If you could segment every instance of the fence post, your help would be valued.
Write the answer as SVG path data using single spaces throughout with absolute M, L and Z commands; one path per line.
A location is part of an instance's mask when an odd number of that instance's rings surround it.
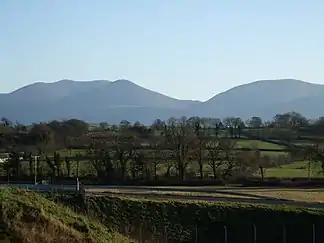
M 80 184 L 79 179 L 77 176 L 76 183 L 76 188 L 78 194 L 80 191 Z
M 224 242 L 227 243 L 228 243 L 227 231 L 227 227 L 225 224 L 224 229 Z
M 313 238 L 312 236 L 313 240 L 313 241 L 311 242 L 316 243 L 316 231 L 315 224 L 313 224 Z
M 164 229 L 165 241 L 165 243 L 169 242 L 168 241 L 167 228 L 165 225 Z
M 143 241 L 142 236 L 142 224 L 140 224 L 140 230 L 139 228 L 140 233 L 139 231 L 140 235 L 140 243 L 144 242 Z
M 286 227 L 284 222 L 283 225 L 283 243 L 286 243 Z
M 257 243 L 257 233 L 256 226 L 257 225 L 253 224 L 254 232 L 254 243 Z
M 195 242 L 198 243 L 198 225 L 196 225 L 196 231 L 195 238 L 196 236 Z

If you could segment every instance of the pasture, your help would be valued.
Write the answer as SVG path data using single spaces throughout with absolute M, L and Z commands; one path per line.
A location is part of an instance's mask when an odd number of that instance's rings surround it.
M 321 164 L 307 161 L 291 161 L 293 162 L 275 164 L 264 170 L 264 178 L 294 178 L 296 177 L 301 178 L 323 178 Z M 62 175 L 67 173 L 67 168 L 65 160 L 67 157 L 69 160 L 70 172 L 70 176 L 80 175 L 81 177 L 96 173 L 91 160 L 86 158 L 87 154 L 87 149 L 66 149 L 61 149 L 56 152 L 60 154 Z M 279 151 L 285 149 L 284 146 L 258 140 L 248 139 L 244 138 L 242 139 L 234 139 L 236 148 L 240 149 L 240 148 L 265 150 L 269 149 L 275 151 L 261 151 L 261 155 L 269 156 L 273 160 L 283 158 L 288 156 L 288 152 L 284 151 Z M 45 161 L 45 154 L 43 154 L 39 162 L 39 171 L 44 174 L 49 174 L 50 170 L 47 163 Z M 166 172 L 168 166 L 167 162 L 158 162 L 157 169 L 157 174 L 162 177 Z M 188 172 L 194 173 L 198 171 L 199 164 L 194 160 L 188 164 Z M 212 170 L 207 159 L 203 164 L 204 175 L 211 175 Z M 21 164 L 23 169 L 28 171 L 28 167 L 30 167 L 30 163 L 27 161 L 22 161 Z M 147 149 L 145 150 L 138 150 L 152 155 L 154 151 Z M 46 155 L 53 160 L 54 152 L 49 152 Z M 86 157 L 76 161 L 76 156 Z M 254 176 L 260 176 L 258 172 Z M 171 173 L 174 171 L 171 168 Z
M 265 171 L 265 176 L 269 178 L 273 177 L 280 178 L 324 178 L 323 176 L 323 172 L 320 163 L 318 163 L 310 161 L 298 161 L 284 165 L 280 165 L 276 167 L 268 168 Z

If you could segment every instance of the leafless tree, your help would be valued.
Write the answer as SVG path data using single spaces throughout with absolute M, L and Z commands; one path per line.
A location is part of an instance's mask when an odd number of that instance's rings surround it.
M 217 177 L 217 172 L 221 165 L 222 165 L 222 161 L 220 157 L 221 151 L 220 141 L 213 139 L 215 140 L 208 141 L 206 145 L 207 149 L 207 153 L 209 158 L 208 163 L 209 166 L 213 172 L 213 178 L 216 179 Z
M 234 140 L 230 139 L 223 139 L 220 144 L 222 152 L 222 179 L 226 180 L 232 176 L 233 171 L 237 165 L 237 153 L 235 149 L 236 145 L 236 143 Z
M 186 172 L 189 162 L 189 153 L 193 146 L 195 137 L 193 133 L 192 127 L 187 123 L 187 118 L 183 117 L 178 120 L 170 119 L 167 126 L 166 133 L 166 138 L 168 143 L 173 147 L 174 151 L 175 158 L 176 164 L 176 168 L 178 172 L 179 177 L 181 180 L 185 179 Z

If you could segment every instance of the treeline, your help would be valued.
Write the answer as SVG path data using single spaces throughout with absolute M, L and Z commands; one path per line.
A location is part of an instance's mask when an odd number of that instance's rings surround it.
M 294 147 L 286 138 L 283 142 L 288 145 L 288 150 L 280 150 L 287 155 L 270 156 L 263 154 L 261 149 L 251 143 L 250 148 L 242 149 L 236 143 L 241 139 L 247 139 L 257 131 L 258 136 L 265 136 L 265 132 L 289 134 L 296 139 L 303 133 L 309 136 L 315 129 L 320 135 L 324 119 L 320 118 L 316 121 L 311 122 L 298 113 L 291 112 L 286 114 L 278 115 L 270 122 L 263 122 L 261 118 L 253 117 L 244 123 L 240 118 L 230 117 L 222 120 L 196 117 L 175 119 L 171 118 L 166 121 L 157 120 L 150 126 L 145 126 L 137 122 L 133 124 L 127 121 L 122 121 L 118 126 L 102 123 L 97 127 L 80 120 L 74 119 L 63 121 L 55 121 L 27 126 L 15 124 L 4 118 L 2 120 L 0 143 L 0 149 L 8 153 L 8 157 L 2 159 L 1 168 L 4 177 L 18 180 L 28 177 L 33 177 L 36 171 L 38 178 L 49 178 L 53 181 L 84 176 L 91 177 L 101 182 L 108 183 L 132 181 L 186 180 L 207 179 L 223 181 L 251 177 L 258 173 L 263 181 L 265 168 L 291 162 L 297 158 L 305 158 L 315 161 L 319 161 L 324 164 L 323 154 L 320 148 L 314 146 Z M 79 174 L 86 163 L 88 173 Z

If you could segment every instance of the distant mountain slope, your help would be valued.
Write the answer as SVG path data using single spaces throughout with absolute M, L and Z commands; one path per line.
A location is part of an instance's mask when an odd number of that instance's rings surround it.
M 266 113 L 272 114 L 283 113 L 289 111 L 293 111 L 298 112 L 305 116 L 306 117 L 311 119 L 315 119 L 321 116 L 324 116 L 324 94 L 320 95 L 318 95 L 305 97 L 301 98 L 288 102 L 281 103 L 280 105 L 276 106 L 269 106 L 264 109 L 263 113 L 268 112 Z
M 248 118 L 252 116 L 260 116 L 269 119 L 279 112 L 287 112 L 292 110 L 296 110 L 301 107 L 294 105 L 294 100 L 305 99 L 317 96 L 324 96 L 324 85 L 310 83 L 298 80 L 290 79 L 282 79 L 280 80 L 266 80 L 258 81 L 243 85 L 238 86 L 217 95 L 213 97 L 199 106 L 199 110 L 197 111 L 200 115 L 209 116 L 215 115 L 219 117 L 234 116 L 239 116 L 244 118 Z M 314 103 L 315 113 L 321 112 Z M 283 111 L 282 107 L 283 103 L 287 105 L 287 109 Z M 302 109 L 298 109 L 303 113 L 307 110 Z
M 192 101 L 187 101 L 175 99 L 147 89 L 140 86 L 130 81 L 126 80 L 118 80 L 95 89 L 86 92 L 81 96 L 77 94 L 71 95 L 64 98 L 60 100 L 60 103 L 73 106 L 77 104 L 82 106 L 91 108 L 96 107 L 96 109 L 104 108 L 127 107 L 155 107 L 176 109 L 183 108 L 189 108 L 190 105 L 195 103 Z
M 156 118 L 166 119 L 170 117 L 193 116 L 215 117 L 222 118 L 229 116 L 236 116 L 247 119 L 253 116 L 259 116 L 265 119 L 271 119 L 275 114 L 293 111 L 299 112 L 306 116 L 315 117 L 324 115 L 324 110 L 321 106 L 324 102 L 324 85 L 314 84 L 292 79 L 284 79 L 280 80 L 264 80 L 238 86 L 217 95 L 205 102 L 186 100 L 180 100 L 146 89 L 127 80 L 118 80 L 113 82 L 101 80 L 85 82 L 80 82 L 69 80 L 63 80 L 53 83 L 36 83 L 22 88 L 8 94 L 0 94 L 0 117 L 6 117 L 13 121 L 17 120 L 24 123 L 28 123 L 58 119 L 80 118 L 90 122 L 97 122 L 106 121 L 110 123 L 118 123 L 124 119 L 133 122 L 138 120 L 146 124 L 153 122 Z
M 30 103 L 37 102 L 47 102 L 56 101 L 62 98 L 67 96 L 79 94 L 93 89 L 99 88 L 105 85 L 110 83 L 110 81 L 104 80 L 97 80 L 84 82 L 80 82 L 71 80 L 61 80 L 53 83 L 49 83 L 39 82 L 23 87 L 8 94 L 8 99 L 12 102 L 26 102 Z
M 138 120 L 144 123 L 152 123 L 156 118 L 164 119 L 181 114 L 188 114 L 192 105 L 198 102 L 192 101 L 178 100 L 144 88 L 127 80 L 117 80 L 117 81 L 109 83 L 99 88 L 93 89 L 87 92 L 82 93 L 82 95 L 76 94 L 67 96 L 52 104 L 47 112 L 49 119 L 54 119 L 56 116 L 62 119 L 71 117 L 75 117 L 93 122 L 106 121 L 118 123 L 122 120 L 127 120 L 134 122 Z
M 36 83 L 17 90 L 11 93 L 0 96 L 0 116 L 5 116 L 12 120 L 27 123 L 57 119 L 79 118 L 94 122 L 106 121 L 113 122 L 120 121 L 120 119 L 126 119 L 132 121 L 140 120 L 151 122 L 157 118 L 166 119 L 170 116 L 176 116 L 180 114 L 188 113 L 191 106 L 201 102 L 196 101 L 178 100 L 144 88 L 133 83 L 127 80 L 118 80 L 113 82 L 105 81 L 98 81 L 80 82 L 69 80 L 62 80 L 54 83 Z

